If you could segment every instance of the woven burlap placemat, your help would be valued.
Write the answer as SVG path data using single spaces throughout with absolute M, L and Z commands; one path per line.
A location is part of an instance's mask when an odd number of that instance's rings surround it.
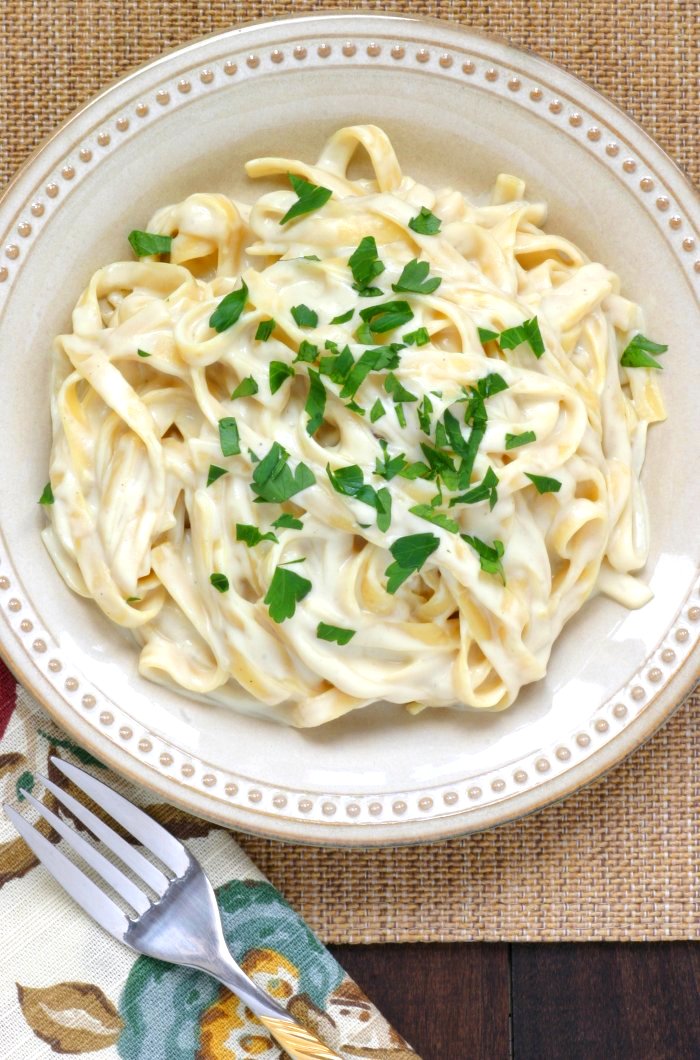
M 287 847 L 256 838 L 241 839 L 248 853 L 326 941 L 343 942 L 462 940 L 656 939 L 697 938 L 700 934 L 700 768 L 699 695 L 689 698 L 666 727 L 627 763 L 589 789 L 525 821 L 467 839 L 431 846 L 363 853 Z M 5 182 L 34 146 L 78 104 L 129 68 L 194 37 L 260 17 L 325 10 L 407 11 L 455 20 L 505 36 L 557 62 L 602 90 L 644 125 L 696 182 L 700 176 L 698 152 L 700 5 L 696 0 L 591 0 L 511 0 L 507 3 L 461 2 L 376 3 L 291 0 L 250 3 L 225 0 L 103 0 L 7 0 L 0 8 L 0 184 Z

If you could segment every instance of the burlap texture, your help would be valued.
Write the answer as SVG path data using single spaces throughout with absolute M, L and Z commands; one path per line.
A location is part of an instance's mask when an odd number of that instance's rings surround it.
M 247 851 L 323 940 L 341 942 L 483 939 L 541 940 L 698 938 L 700 934 L 700 836 L 700 733 L 697 697 L 691 697 L 662 731 L 628 762 L 591 788 L 534 817 L 479 836 L 435 846 L 365 853 L 286 847 L 260 839 L 242 838 Z M 6 0 L 0 9 L 0 182 L 4 182 L 46 133 L 87 97 L 129 68 L 193 37 L 261 17 L 326 10 L 408 11 L 449 19 L 505 36 L 557 62 L 602 90 L 644 125 L 696 182 L 700 176 L 697 129 L 700 115 L 700 3 L 696 0 L 580 0 L 440 2 L 394 3 L 270 0 L 266 3 L 190 0 L 167 3 L 162 0 Z

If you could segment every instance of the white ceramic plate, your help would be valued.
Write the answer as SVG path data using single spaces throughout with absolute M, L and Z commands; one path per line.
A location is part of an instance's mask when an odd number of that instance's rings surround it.
M 10 666 L 64 728 L 113 767 L 197 814 L 268 836 L 339 845 L 376 845 L 434 839 L 490 827 L 538 808 L 592 780 L 639 746 L 689 690 L 697 671 L 700 618 L 697 556 L 700 449 L 695 396 L 700 328 L 700 206 L 697 195 L 662 151 L 626 116 L 573 76 L 504 43 L 444 24 L 397 17 L 331 15 L 256 24 L 196 42 L 139 69 L 94 99 L 48 140 L 13 183 L 0 205 L 0 326 L 2 369 L 0 535 L 0 643 Z M 483 195 L 501 169 L 526 177 L 529 195 L 551 202 L 551 225 L 620 273 L 627 294 L 646 307 L 650 334 L 671 344 L 662 378 L 670 419 L 652 432 L 644 478 L 651 512 L 652 548 L 646 574 L 656 594 L 652 603 L 632 614 L 601 598 L 588 603 L 557 641 L 547 679 L 527 689 L 511 709 L 495 716 L 428 711 L 412 719 L 399 708 L 376 706 L 313 731 L 296 731 L 195 703 L 139 679 L 134 649 L 92 605 L 71 595 L 54 570 L 38 537 L 43 515 L 35 502 L 45 482 L 50 435 L 47 411 L 51 337 L 68 327 L 70 309 L 95 268 L 126 253 L 125 233 L 144 224 L 154 209 L 198 189 L 249 194 L 241 165 L 248 158 L 267 153 L 312 158 L 330 131 L 358 120 L 378 123 L 390 133 L 406 172 L 435 186 L 447 182 Z

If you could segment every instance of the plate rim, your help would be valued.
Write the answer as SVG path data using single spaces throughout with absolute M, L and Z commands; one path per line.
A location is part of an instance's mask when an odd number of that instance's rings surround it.
M 19 639 L 9 624 L 0 630 L 0 654 L 19 683 L 30 691 L 55 721 L 105 762 L 132 781 L 196 814 L 222 825 L 274 839 L 323 846 L 368 848 L 430 842 L 466 835 L 528 816 L 595 782 L 641 747 L 687 698 L 700 678 L 700 643 L 696 643 L 671 677 L 647 700 L 639 714 L 592 753 L 563 772 L 501 802 L 491 801 L 479 807 L 468 806 L 452 814 L 436 814 L 422 819 L 377 821 L 333 819 L 325 822 L 260 812 L 224 801 L 221 797 L 185 785 L 92 726 L 81 726 L 82 715 L 51 686 L 35 662 L 12 649 Z M 631 125 L 636 136 L 670 167 L 696 206 L 700 206 L 700 194 L 678 163 L 626 112 L 592 85 L 555 63 L 500 36 L 439 19 L 408 14 L 341 10 L 256 20 L 201 36 L 161 53 L 110 82 L 72 112 L 42 140 L 13 175 L 0 196 L 0 211 L 46 149 L 84 114 L 119 87 L 178 56 L 185 57 L 209 41 L 234 41 L 259 28 L 305 25 L 316 28 L 351 19 L 360 35 L 371 35 L 368 22 L 396 28 L 396 39 L 403 39 L 407 26 L 428 27 L 462 40 L 463 47 L 475 38 L 554 70 L 580 84 L 585 91 L 601 98 L 610 109 Z M 385 793 L 386 799 L 395 798 L 398 793 Z

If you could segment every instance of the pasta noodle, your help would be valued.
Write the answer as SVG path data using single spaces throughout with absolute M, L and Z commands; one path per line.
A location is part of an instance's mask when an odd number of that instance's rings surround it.
M 73 312 L 72 332 L 56 340 L 52 386 L 53 431 L 46 545 L 64 581 L 137 639 L 143 676 L 201 698 L 299 726 L 316 725 L 382 699 L 414 711 L 439 705 L 499 710 L 512 704 L 522 686 L 542 677 L 560 629 L 596 590 L 636 608 L 651 595 L 634 575 L 648 556 L 647 516 L 639 480 L 649 424 L 665 417 L 654 369 L 619 356 L 627 348 L 664 349 L 642 338 L 642 309 L 621 295 L 619 278 L 568 240 L 545 231 L 546 205 L 526 201 L 523 181 L 501 174 L 486 205 L 472 202 L 456 189 L 435 191 L 403 175 L 387 134 L 370 125 L 339 129 L 314 164 L 264 157 L 247 164 L 249 177 L 292 177 L 250 206 L 219 194 L 197 194 L 157 212 L 135 242 L 141 258 L 107 265 L 95 273 Z M 373 177 L 352 179 L 347 168 L 359 146 L 369 158 Z

